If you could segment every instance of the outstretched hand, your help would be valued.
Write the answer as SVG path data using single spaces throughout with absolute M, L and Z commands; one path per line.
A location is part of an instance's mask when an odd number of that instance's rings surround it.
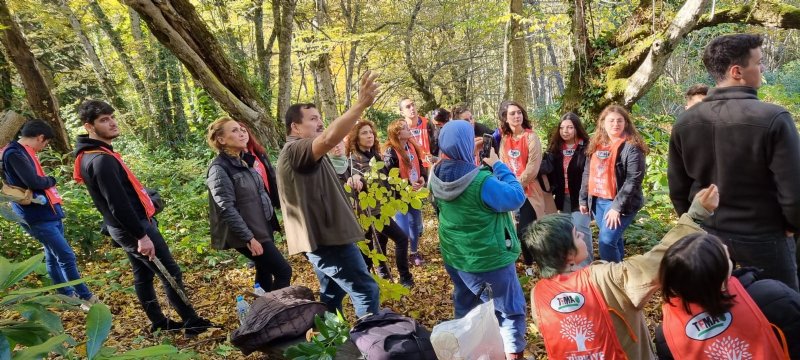
M 378 94 L 379 83 L 375 82 L 379 74 L 367 70 L 361 79 L 358 96 L 358 100 L 359 104 L 365 107 L 365 108 L 371 106 L 374 102 Z
M 708 188 L 702 189 L 695 195 L 694 201 L 698 201 L 708 212 L 712 213 L 716 210 L 719 205 L 719 194 L 718 189 L 716 185 L 712 184 Z

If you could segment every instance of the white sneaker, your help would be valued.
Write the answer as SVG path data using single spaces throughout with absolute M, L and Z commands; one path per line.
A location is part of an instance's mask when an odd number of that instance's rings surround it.
M 88 312 L 93 304 L 99 303 L 100 302 L 96 295 L 92 295 L 89 299 L 83 300 L 80 306 L 81 310 Z

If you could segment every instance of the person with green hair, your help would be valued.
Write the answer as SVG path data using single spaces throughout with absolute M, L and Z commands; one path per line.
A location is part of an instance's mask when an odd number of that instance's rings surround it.
M 577 231 L 569 214 L 553 214 L 545 216 L 534 223 L 523 237 L 523 243 L 533 256 L 542 276 L 531 291 L 533 319 L 543 337 L 548 356 L 552 358 L 565 358 L 567 354 L 578 356 L 602 356 L 606 358 L 656 359 L 650 346 L 651 342 L 648 329 L 643 314 L 643 308 L 658 288 L 658 271 L 661 260 L 668 248 L 686 235 L 704 232 L 698 224 L 710 216 L 719 204 L 719 195 L 715 184 L 697 193 L 689 212 L 681 217 L 676 226 L 669 231 L 659 243 L 646 253 L 627 258 L 618 263 L 597 261 L 581 269 L 579 264 L 589 255 L 582 233 Z

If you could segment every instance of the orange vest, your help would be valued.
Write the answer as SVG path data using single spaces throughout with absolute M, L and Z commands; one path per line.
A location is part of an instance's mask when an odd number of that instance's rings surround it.
M 49 188 L 44 190 L 44 192 L 47 198 L 48 202 L 55 213 L 55 204 L 62 204 L 62 198 L 58 192 L 55 186 Z M 32 159 L 35 166 L 36 171 L 38 176 L 44 177 L 45 174 L 36 154 L 33 149 L 25 145 L 23 147 Z
M 253 168 L 258 172 L 264 183 L 265 188 L 268 194 L 270 192 L 269 183 L 266 164 L 263 163 L 260 158 L 255 151 L 253 147 L 248 147 L 248 151 L 255 157 L 255 162 L 254 160 Z
M 503 140 L 504 144 L 503 148 L 505 152 L 501 155 L 501 161 L 509 166 L 515 176 L 519 179 L 525 170 L 527 165 L 529 152 L 528 136 L 532 133 L 531 129 L 525 129 L 523 134 L 520 138 L 515 140 L 513 135 L 504 136 Z M 524 189 L 527 196 L 532 196 L 533 186 L 534 182 L 530 182 Z
M 416 148 L 412 145 L 408 145 L 406 151 L 409 157 L 410 166 L 405 163 L 404 159 L 400 158 L 400 154 L 397 152 L 398 158 L 398 165 L 400 173 L 401 178 L 413 182 L 417 180 L 421 176 L 420 169 L 420 160 L 416 152 Z M 412 179 L 411 176 L 413 170 L 416 174 L 417 179 Z
M 155 207 L 151 199 L 144 188 L 136 177 L 123 161 L 120 154 L 111 151 L 103 147 L 99 147 L 98 150 L 85 151 L 78 153 L 74 164 L 73 175 L 74 180 L 79 184 L 85 183 L 80 173 L 80 163 L 81 165 L 83 155 L 87 153 L 105 153 L 114 157 L 120 164 L 126 173 L 128 179 L 132 185 L 145 211 L 148 220 L 152 218 L 155 214 Z
M 409 126 L 409 129 L 413 139 L 420 145 L 425 154 L 430 154 L 430 146 L 428 128 L 428 119 L 419 115 L 419 121 L 418 119 L 415 125 Z M 427 156 L 423 156 L 421 159 L 424 167 L 428 168 L 430 164 L 427 159 Z
M 619 150 L 622 145 L 626 140 L 623 138 L 605 146 L 598 146 L 592 155 L 590 161 L 590 170 L 588 182 L 588 192 L 590 196 L 595 196 L 599 198 L 613 200 L 617 192 L 617 187 L 615 165 Z
M 543 337 L 548 358 L 569 360 L 578 359 L 605 359 L 609 360 L 620 359 L 628 359 L 619 341 L 609 313 L 609 309 L 602 295 L 591 282 L 588 267 L 570 274 L 560 274 L 548 279 L 542 279 L 536 284 L 533 301 L 540 331 Z
M 691 314 L 687 314 L 680 299 L 675 299 L 676 305 L 665 303 L 662 308 L 664 318 L 663 332 L 672 355 L 677 359 L 745 359 L 758 360 L 789 359 L 787 350 L 783 349 L 771 329 L 771 325 L 735 276 L 728 279 L 728 290 L 731 295 L 735 295 L 733 306 L 729 311 L 718 317 L 712 317 L 696 304 L 690 304 Z

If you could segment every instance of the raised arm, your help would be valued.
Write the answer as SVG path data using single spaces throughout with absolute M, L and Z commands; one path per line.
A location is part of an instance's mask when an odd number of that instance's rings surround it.
M 375 81 L 379 74 L 368 71 L 361 77 L 358 100 L 355 104 L 343 114 L 332 122 L 319 136 L 315 138 L 312 145 L 312 149 L 314 160 L 317 161 L 327 154 L 333 148 L 342 141 L 356 123 L 361 117 L 363 113 L 374 101 L 378 92 L 378 85 Z

